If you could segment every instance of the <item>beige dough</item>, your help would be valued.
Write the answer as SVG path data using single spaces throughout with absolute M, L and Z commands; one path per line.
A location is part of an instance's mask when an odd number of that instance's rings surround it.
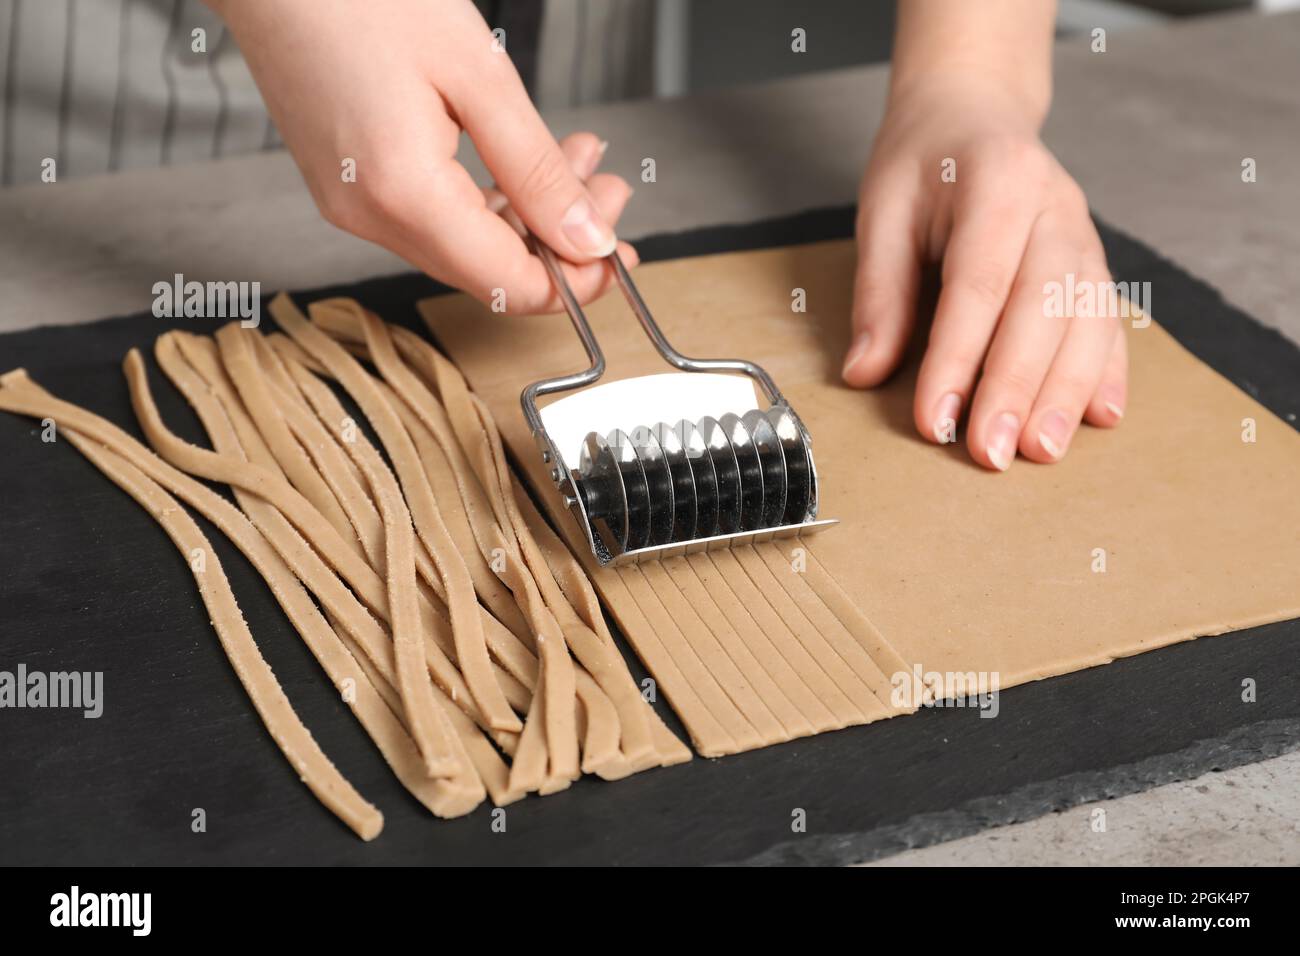
M 546 775 L 568 781 L 576 779 L 580 771 L 579 751 L 575 709 L 576 677 L 572 661 L 557 623 L 542 603 L 534 581 L 524 568 L 516 549 L 501 548 L 505 552 L 500 573 L 503 581 L 515 595 L 533 629 L 538 653 L 545 676 L 545 694 L 539 694 L 545 703 L 540 715 L 546 722 L 545 733 L 549 758 Z M 385 327 L 376 319 L 357 310 L 354 314 L 365 336 L 367 351 L 388 382 L 426 428 L 431 422 L 422 405 L 434 402 L 426 392 L 423 403 L 419 394 L 423 387 L 398 359 Z M 512 786 L 522 789 L 536 789 L 544 785 L 533 778 L 525 779 L 524 770 L 533 766 L 531 762 L 517 760 L 512 776 Z M 489 548 L 500 547 L 506 543 L 499 536 L 486 544 Z
M 132 349 L 124 363 L 131 392 L 132 403 L 142 427 L 153 446 L 172 463 L 202 477 L 243 488 L 273 504 L 339 570 L 354 588 L 360 582 L 368 586 L 359 595 L 393 626 L 397 684 L 411 732 L 418 744 L 431 777 L 453 776 L 462 769 L 455 753 L 449 723 L 439 710 L 426 678 L 425 650 L 418 638 L 419 624 L 404 617 L 409 608 L 389 606 L 385 586 L 370 567 L 293 487 L 271 470 L 233 456 L 229 457 L 185 443 L 165 428 L 151 395 L 141 357 Z
M 236 496 L 249 514 L 280 519 L 268 522 L 267 533 L 304 583 L 321 598 L 324 605 L 339 609 L 330 616 L 351 621 L 336 636 L 353 654 L 375 688 L 392 709 L 389 720 L 403 711 L 392 687 L 395 679 L 391 640 L 370 626 L 357 626 L 356 620 L 374 623 L 346 589 L 341 590 L 335 574 L 324 565 L 271 506 L 236 487 Z M 242 420 L 244 409 L 229 390 L 220 386 L 221 370 L 202 361 L 213 357 L 206 340 L 174 333 L 160 337 L 155 350 L 162 368 L 195 409 L 219 452 L 242 455 L 251 447 L 250 457 L 273 469 L 277 465 L 255 431 L 244 433 L 247 446 L 242 447 L 215 397 L 220 394 L 234 417 Z M 484 748 L 476 728 L 435 686 L 434 691 L 441 712 L 447 715 L 463 746 L 457 755 L 472 762 L 498 805 L 518 797 L 498 783 L 506 768 L 490 746 Z M 414 780 L 409 758 L 402 765 L 392 764 L 404 783 L 437 814 L 445 816 L 466 813 L 483 799 L 482 786 L 463 770 L 458 780 L 429 782 Z M 190 356 L 199 357 L 209 381 L 206 386 L 177 352 L 175 343 Z M 258 565 L 276 594 L 287 588 L 282 576 L 274 576 Z M 309 636 L 304 624 L 290 612 L 291 618 L 306 640 Z M 367 645 L 366 651 L 354 644 L 350 632 Z M 367 725 L 382 748 L 384 739 Z M 419 755 L 412 741 L 408 752 Z M 431 796 L 422 793 L 432 787 Z M 317 618 L 309 623 L 324 624 Z
M 389 451 L 418 532 L 428 548 L 446 590 L 460 666 L 474 699 L 496 729 L 518 731 L 522 726 L 493 675 L 471 579 L 439 515 L 410 438 L 392 410 L 350 355 L 304 319 L 283 295 L 272 304 L 271 311 L 282 328 L 334 375 L 356 400 Z
M 525 710 L 532 693 L 528 690 L 536 680 L 537 661 L 531 652 L 489 615 L 482 615 L 486 638 L 493 653 L 509 673 L 502 672 L 494 666 L 495 678 L 514 708 Z M 328 429 L 341 430 L 347 416 L 330 389 L 314 377 L 299 359 L 307 357 L 288 339 L 272 337 L 272 345 L 279 352 L 291 377 L 314 410 L 321 425 Z M 341 446 L 356 463 L 356 467 L 387 476 L 384 481 L 393 481 L 386 463 L 358 429 L 350 441 L 344 441 Z M 437 618 L 433 632 L 440 650 L 454 658 L 455 650 L 445 606 L 435 607 Z M 423 579 L 436 591 L 442 588 L 442 583 L 425 549 L 419 548 L 415 557 Z M 358 506 L 367 511 L 366 523 L 375 524 L 380 521 L 374 505 L 358 501 Z
M 222 384 L 225 374 L 212 361 L 208 340 L 174 333 L 161 337 L 155 351 L 160 364 L 187 399 L 194 405 L 219 450 L 243 454 L 242 441 L 252 461 L 276 471 L 278 467 L 231 388 Z M 236 487 L 236 496 L 252 516 L 266 516 L 271 525 L 266 532 L 280 548 L 285 541 L 299 560 L 294 569 L 316 589 L 323 602 L 361 644 L 388 680 L 393 681 L 391 642 L 375 628 L 368 614 L 292 530 L 274 508 Z M 421 605 L 422 628 L 434 623 L 446 625 L 435 629 L 441 644 L 425 636 L 431 674 L 446 685 L 448 693 L 478 722 L 488 729 L 487 722 L 478 712 L 461 677 L 442 653 L 451 640 L 440 631 L 449 631 L 449 623 L 435 616 L 436 609 Z M 332 445 L 326 434 L 306 427 L 319 423 L 306 417 L 292 401 L 284 400 L 279 406 L 289 419 L 318 440 L 308 445 L 322 462 L 321 471 L 330 486 L 349 484 L 350 475 L 338 459 L 326 453 Z M 356 487 L 344 500 L 369 518 L 357 521 L 369 546 L 382 560 L 383 530 L 379 515 L 369 498 Z M 178 367 L 169 344 L 174 339 L 201 370 L 209 388 L 221 399 L 240 437 L 231 436 L 222 416 L 212 414 L 210 397 L 185 366 Z M 495 676 L 526 709 L 528 690 L 500 671 Z M 509 752 L 509 733 L 493 730 L 494 739 Z M 359 456 L 362 468 L 368 468 L 373 460 L 379 469 L 384 467 L 376 454 L 371 459 Z M 374 566 L 382 570 L 382 561 Z
M 372 381 L 373 388 L 390 404 L 415 444 L 421 463 L 433 484 L 463 497 L 464 515 L 454 511 L 447 523 L 454 529 L 456 520 L 472 519 L 471 532 L 481 551 L 505 544 L 513 559 L 503 569 L 526 606 L 532 595 L 532 616 L 543 636 L 549 630 L 557 647 L 563 649 L 564 635 L 557 630 L 548 608 L 539 605 L 536 587 L 526 573 L 512 541 L 502 541 L 498 525 L 490 524 L 491 512 L 482 499 L 482 490 L 463 466 L 457 471 L 445 453 L 464 463 L 463 455 L 438 414 L 442 404 L 394 365 L 399 359 L 389 350 L 379 365 L 389 379 L 402 387 L 404 395 L 392 392 L 386 382 Z M 655 756 L 656 736 L 647 726 L 642 747 L 628 758 L 619 752 L 620 715 L 594 679 L 580 669 L 575 677 L 584 741 L 582 745 L 582 769 L 612 779 L 660 762 L 676 762 L 690 756 L 666 730 L 659 737 L 667 751 L 662 760 Z M 551 735 L 534 732 L 522 738 L 511 771 L 511 786 L 517 790 L 556 791 L 577 776 L 577 767 L 556 773 L 553 760 L 537 760 L 551 745 Z M 351 303 L 316 303 L 312 310 L 313 320 L 333 333 L 339 322 L 329 320 L 332 315 L 346 316 L 354 338 L 364 333 L 360 314 Z M 646 727 L 645 714 L 653 714 L 638 695 L 620 658 L 616 664 L 623 677 L 622 685 L 637 704 L 633 713 Z M 305 357 L 288 340 L 273 337 L 272 342 L 293 375 L 301 378 L 293 363 Z M 609 671 L 607 652 L 617 652 L 591 635 L 600 661 Z M 369 345 L 354 342 L 354 353 L 368 359 L 373 355 Z M 562 599 L 563 610 L 576 620 L 570 605 Z M 385 334 L 387 326 L 377 325 L 373 334 Z M 550 684 L 543 684 L 543 701 L 549 693 Z M 434 440 L 434 428 L 443 435 L 441 441 Z
M 1064 463 L 1043 467 L 1021 460 L 1001 476 L 976 467 L 962 446 L 937 447 L 918 438 L 911 421 L 914 361 L 883 388 L 863 393 L 841 385 L 838 368 L 847 342 L 855 252 L 852 242 L 841 241 L 652 264 L 638 269 L 638 285 L 671 342 L 687 355 L 749 357 L 766 367 L 810 428 L 819 475 L 821 513 L 842 523 L 815 537 L 669 561 L 650 576 L 673 587 L 655 595 L 642 569 L 597 570 L 556 498 L 518 407 L 519 392 L 528 382 L 585 368 L 586 359 L 566 316 L 520 319 L 495 314 L 466 296 L 443 297 L 420 304 L 427 324 L 496 419 L 502 438 L 590 573 L 599 593 L 704 754 L 728 753 L 768 741 L 750 719 L 764 719 L 748 697 L 750 690 L 785 724 L 792 703 L 817 731 L 913 711 L 934 688 L 944 695 L 966 675 L 986 675 L 1003 688 L 1183 640 L 1300 616 L 1300 527 L 1292 492 L 1300 464 L 1300 435 L 1184 351 L 1156 324 L 1127 329 L 1132 369 L 1127 418 L 1117 430 L 1081 428 Z M 610 379 L 668 371 L 616 292 L 586 310 L 608 361 Z M 742 686 L 717 654 L 736 633 L 771 677 L 782 669 L 764 639 L 799 678 L 771 696 L 761 678 Z M 684 605 L 699 591 L 677 562 L 717 576 L 706 635 Z M 808 312 L 790 311 L 790 288 L 805 290 Z M 932 689 L 910 693 L 914 668 Z M 1252 423 L 1256 440 L 1242 441 Z
M 267 728 L 291 765 L 319 800 L 365 840 L 373 839 L 383 828 L 383 814 L 361 797 L 325 756 L 297 715 L 259 651 L 243 617 L 217 556 L 195 522 L 163 488 L 135 464 L 143 464 L 155 475 L 165 475 L 200 499 L 217 496 L 164 466 L 132 439 L 92 415 L 48 396 L 18 370 L 0 377 L 0 408 L 36 417 L 54 419 L 75 446 L 106 475 L 140 503 L 165 530 L 188 562 L 196 550 L 204 555 L 203 570 L 193 572 L 214 627 L 236 673 Z M 224 512 L 230 526 L 244 525 L 243 543 L 272 567 L 277 563 L 264 541 L 256 544 L 257 532 L 223 501 L 207 515 L 215 519 Z M 363 720 L 381 718 L 380 708 L 368 699 L 357 712 Z M 392 745 L 384 754 L 402 767 L 399 738 L 385 737 Z M 288 608 L 299 594 L 309 606 L 299 587 L 297 595 L 278 595 Z
M 20 395 L 11 376 L 4 407 L 51 416 L 111 475 L 133 466 L 207 516 L 249 557 L 337 688 L 348 690 L 353 709 L 403 784 L 437 816 L 466 814 L 488 794 L 500 806 L 531 792 L 547 794 L 566 788 L 584 771 L 612 781 L 650 767 L 682 762 L 691 756 L 643 699 L 605 625 L 594 593 L 579 566 L 519 491 L 490 417 L 449 365 L 410 333 L 393 331 L 351 303 L 333 302 L 323 315 L 344 315 L 354 336 L 345 350 L 315 329 L 282 297 L 274 307 L 295 339 L 227 326 L 212 340 L 175 331 L 159 337 L 155 355 L 167 376 L 193 406 L 213 442 L 213 451 L 186 443 L 166 429 L 154 402 L 142 360 L 133 350 L 124 363 L 132 403 L 145 435 L 169 460 L 198 476 L 230 485 L 246 515 L 106 422 L 26 386 Z M 398 468 L 397 478 L 362 434 L 344 438 L 344 410 L 317 374 L 337 379 L 359 400 Z M 371 828 L 326 779 L 337 770 L 312 758 L 304 771 L 320 797 L 367 836 Z M 348 353 L 378 362 L 387 381 L 371 377 Z M 430 387 L 455 396 L 456 408 L 446 409 Z M 78 427 L 113 449 L 85 444 Z M 507 557 L 500 578 L 488 558 Z M 486 708 L 504 703 L 509 723 Z M 129 457 L 135 464 L 119 466 L 110 456 Z M 482 454 L 476 468 L 465 448 Z
M 774 648 L 769 638 L 756 626 L 736 595 L 724 587 L 715 586 L 716 573 L 711 564 L 703 565 L 698 559 L 708 557 L 701 555 L 685 562 L 672 562 L 666 569 L 684 597 L 704 615 L 715 622 L 714 629 L 726 652 L 779 722 L 779 731 L 771 736 L 775 739 L 788 739 L 811 735 L 814 728 L 789 696 L 801 685 Z
M 689 758 L 689 752 L 670 734 L 642 699 L 605 627 L 595 596 L 576 562 L 540 519 L 530 501 L 513 501 L 516 487 L 490 419 L 484 422 L 454 368 L 419 338 L 399 327 L 390 331 L 400 359 L 385 342 L 381 356 L 361 342 L 361 315 L 344 299 L 312 304 L 313 321 L 345 342 L 351 342 L 363 358 L 378 358 L 377 365 L 401 395 L 393 402 L 419 446 L 421 437 L 433 441 L 446 456 L 481 550 L 502 548 L 509 558 L 499 573 L 523 603 L 539 634 L 556 634 L 554 622 L 559 621 L 562 637 L 595 681 L 580 669 L 577 673 L 576 691 L 589 719 L 597 706 L 617 708 L 618 722 L 587 719 L 582 769 L 610 778 L 660 763 L 674 763 Z M 585 601 L 587 618 L 595 617 L 603 634 L 594 631 L 569 602 L 568 591 Z M 599 753 L 593 738 L 598 733 L 611 752 L 622 728 L 622 756 Z M 471 473 L 462 448 L 480 449 L 480 467 Z M 536 543 L 542 533 L 549 539 L 550 550 L 545 556 Z M 498 518 L 510 521 L 511 537 L 503 539 Z M 438 457 L 436 449 L 426 448 L 420 454 L 427 461 Z M 404 360 L 423 376 L 423 382 L 400 364 Z M 484 480 L 489 490 L 490 510 L 482 497 Z M 530 526 L 525 514 L 529 512 L 543 531 Z M 437 388 L 447 408 L 425 386 Z M 504 500 L 503 481 L 513 500 Z M 458 390 L 447 378 L 448 374 L 461 384 Z M 546 603 L 539 605 L 537 587 Z M 519 774 L 528 763 L 517 764 Z
M 333 493 L 309 456 L 294 438 L 254 351 L 252 340 L 262 337 L 234 322 L 220 329 L 215 336 L 223 365 L 241 400 L 244 407 L 287 479 L 345 539 L 350 541 L 351 525 Z

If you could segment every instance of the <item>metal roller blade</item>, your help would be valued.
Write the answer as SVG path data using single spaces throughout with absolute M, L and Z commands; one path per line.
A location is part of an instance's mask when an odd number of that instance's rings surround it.
M 587 435 L 580 452 L 579 477 L 574 481 L 590 523 L 607 545 L 617 544 L 621 549 L 628 536 L 628 504 L 622 473 L 614 452 L 602 436 L 593 432 Z
M 663 421 L 653 426 L 652 431 L 662 450 L 671 475 L 673 499 L 673 520 L 670 540 L 674 542 L 688 540 L 695 536 L 698 511 L 695 481 L 682 436 L 678 431 Z
M 633 443 L 628 435 L 620 429 L 614 429 L 607 435 L 607 443 L 614 455 L 621 474 L 626 495 L 627 509 L 626 538 L 621 542 L 623 551 L 636 550 L 647 546 L 650 538 L 650 496 L 646 476 Z
M 718 513 L 718 534 L 730 534 L 741 530 L 742 518 L 742 487 L 739 463 L 727 433 L 718 419 L 707 416 L 699 421 L 697 426 L 716 474 Z
M 815 498 L 814 476 L 811 464 L 811 450 L 805 433 L 788 407 L 778 405 L 768 409 L 766 415 L 772 425 L 785 457 L 786 489 L 785 511 L 782 520 L 783 524 L 801 524 L 810 517 L 808 513 Z
M 690 468 L 694 485 L 695 523 L 691 538 L 707 538 L 719 533 L 719 489 L 718 476 L 712 457 L 700 430 L 694 422 L 682 419 L 671 430 L 680 437 L 683 450 Z
M 781 524 L 786 509 L 787 483 L 784 454 L 778 437 L 764 410 L 752 409 L 744 414 L 741 419 L 749 433 L 758 452 L 763 474 L 763 487 L 764 491 L 762 527 L 773 527 Z
M 646 480 L 649 505 L 649 546 L 656 546 L 669 543 L 672 539 L 675 517 L 674 479 L 662 446 L 649 426 L 636 426 L 629 435 Z
M 763 512 L 764 488 L 762 463 L 752 437 L 740 417 L 731 412 L 720 417 L 719 421 L 732 445 L 740 472 L 741 502 L 741 531 L 754 530 L 763 527 Z

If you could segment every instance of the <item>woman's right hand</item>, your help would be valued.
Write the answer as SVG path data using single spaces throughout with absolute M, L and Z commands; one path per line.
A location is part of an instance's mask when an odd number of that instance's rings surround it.
M 363 6 L 346 0 L 210 0 L 237 40 L 279 132 L 296 161 L 321 212 L 330 223 L 387 248 L 430 275 L 511 313 L 529 314 L 560 309 L 545 267 L 503 215 L 507 207 L 563 258 L 570 283 L 581 301 L 596 298 L 610 281 L 610 270 L 599 260 L 616 248 L 627 266 L 638 261 L 630 245 L 617 242 L 613 229 L 632 190 L 621 177 L 595 173 L 605 146 L 591 133 L 575 133 L 558 145 L 533 106 L 510 59 L 469 0 L 371 0 Z M 455 157 L 463 129 L 497 182 L 496 188 L 480 189 Z

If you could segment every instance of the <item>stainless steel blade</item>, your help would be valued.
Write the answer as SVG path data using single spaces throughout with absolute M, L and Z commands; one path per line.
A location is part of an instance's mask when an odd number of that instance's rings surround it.
M 604 540 L 611 551 L 626 550 L 624 546 L 628 536 L 628 511 L 627 496 L 622 473 L 615 455 L 604 438 L 595 432 L 588 434 L 580 451 L 579 478 L 575 480 L 575 485 L 583 500 L 583 505 L 592 528 Z
M 646 480 L 649 506 L 649 546 L 657 546 L 669 543 L 672 539 L 675 515 L 674 486 L 672 473 L 661 445 L 650 427 L 641 425 L 631 429 L 629 435 Z
M 786 488 L 786 502 L 783 523 L 792 525 L 809 519 L 809 510 L 815 493 L 811 454 L 807 437 L 789 408 L 785 406 L 773 406 L 767 410 L 767 417 L 772 424 L 785 458 Z
M 719 421 L 732 446 L 739 467 L 741 491 L 741 531 L 754 530 L 763 526 L 763 510 L 764 488 L 762 463 L 752 438 L 740 417 L 731 412 L 720 417 Z
M 742 415 L 742 420 L 752 439 L 758 453 L 762 470 L 764 495 L 761 527 L 773 527 L 781 524 L 785 512 L 787 492 L 787 481 L 785 467 L 785 457 L 777 435 L 764 410 L 754 408 Z
M 699 420 L 697 427 L 702 437 L 716 474 L 718 510 L 718 534 L 727 535 L 742 530 L 742 488 L 739 463 L 727 433 L 718 419 L 707 416 Z
M 719 533 L 719 487 L 717 471 L 711 454 L 696 422 L 683 419 L 672 428 L 681 438 L 684 452 L 691 469 L 695 490 L 696 518 L 692 538 L 710 537 Z
M 671 426 L 662 421 L 653 426 L 652 431 L 662 450 L 671 475 L 674 513 L 670 540 L 675 542 L 687 540 L 695 536 L 695 532 L 698 510 L 694 477 L 681 435 Z

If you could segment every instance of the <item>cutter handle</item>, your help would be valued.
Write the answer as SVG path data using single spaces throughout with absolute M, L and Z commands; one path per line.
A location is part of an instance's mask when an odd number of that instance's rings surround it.
M 777 386 L 765 370 L 755 363 L 740 359 L 696 359 L 688 357 L 676 350 L 668 341 L 647 307 L 624 264 L 615 252 L 607 257 L 612 266 L 618 284 L 624 296 L 648 337 L 662 356 L 670 365 L 688 372 L 737 371 L 748 375 L 759 384 L 770 403 L 774 405 L 787 405 Z
M 521 394 L 521 402 L 526 419 L 534 436 L 540 436 L 544 430 L 536 402 L 538 396 L 572 389 L 595 383 L 604 373 L 606 364 L 604 356 L 585 315 L 565 277 L 556 254 L 543 242 L 529 231 L 525 238 L 542 261 L 583 345 L 591 364 L 585 371 L 535 382 L 526 387 Z
M 605 373 L 605 359 L 588 321 L 567 280 L 554 251 L 530 231 L 525 238 L 542 261 L 581 341 L 591 362 L 590 367 L 585 371 L 531 383 L 522 391 L 521 400 L 525 417 L 534 436 L 543 435 L 544 429 L 536 403 L 537 396 L 573 389 L 595 383 Z M 624 296 L 646 334 L 666 362 L 678 369 L 689 372 L 733 371 L 744 373 L 757 382 L 771 404 L 790 407 L 766 370 L 755 363 L 740 359 L 693 359 L 679 352 L 669 343 L 640 294 L 629 272 L 615 251 L 606 257 Z

